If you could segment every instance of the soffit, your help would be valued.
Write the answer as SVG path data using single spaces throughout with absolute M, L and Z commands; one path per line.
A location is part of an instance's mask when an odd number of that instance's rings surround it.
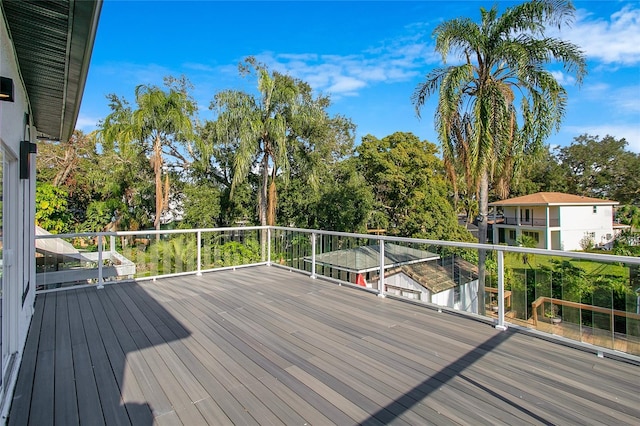
M 41 135 L 48 138 L 66 140 L 72 134 L 78 115 L 87 74 L 101 7 L 102 0 L 19 1 L 5 0 L 2 5 L 16 53 L 21 74 L 26 87 L 34 123 Z

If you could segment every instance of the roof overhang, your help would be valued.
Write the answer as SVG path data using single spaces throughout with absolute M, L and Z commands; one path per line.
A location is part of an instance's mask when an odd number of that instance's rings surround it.
M 614 206 L 620 204 L 617 201 L 603 200 L 594 201 L 592 200 L 584 202 L 547 202 L 549 203 L 541 202 L 538 203 L 534 202 L 509 202 L 506 200 L 503 201 L 495 202 L 487 204 L 490 206 L 503 207 L 515 207 L 519 206 L 524 207 L 534 207 L 547 206 L 551 207 L 560 206 L 590 206 L 597 205 L 610 206 Z
M 20 70 L 28 96 L 34 123 L 41 137 L 51 139 L 67 140 L 73 132 L 77 119 L 85 84 L 102 4 L 102 0 L 62 0 L 47 2 L 29 0 L 17 1 L 0 1 L 10 36 L 14 45 Z

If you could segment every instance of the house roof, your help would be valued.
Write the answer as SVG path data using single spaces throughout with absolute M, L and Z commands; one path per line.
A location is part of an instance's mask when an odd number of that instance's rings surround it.
M 28 96 L 34 123 L 40 135 L 52 139 L 66 140 L 71 136 L 77 120 L 87 75 L 101 8 L 103 0 L 83 1 L 61 0 L 53 2 L 31 1 L 2 1 L 0 3 L 16 53 L 18 63 Z
M 536 205 L 549 206 L 578 205 L 615 205 L 620 204 L 616 201 L 606 200 L 602 199 L 587 197 L 564 193 L 556 192 L 541 192 L 533 194 L 499 201 L 488 204 L 491 206 L 538 206 Z
M 349 272 L 362 273 L 378 270 L 380 265 L 380 246 L 376 244 L 374 245 L 364 246 L 348 249 L 338 250 L 315 255 L 316 265 L 322 265 Z M 436 260 L 440 258 L 438 254 L 427 251 L 399 245 L 386 243 L 384 252 L 385 256 L 385 267 L 394 267 L 414 263 L 424 262 L 432 260 Z M 305 262 L 311 262 L 311 257 L 305 257 Z
M 462 259 L 458 258 L 454 261 L 447 261 L 442 264 L 439 262 L 427 262 L 405 265 L 390 269 L 385 274 L 385 276 L 391 276 L 399 273 L 403 273 L 416 282 L 434 294 L 456 287 L 460 283 L 467 283 L 477 279 L 477 266 L 470 263 Z

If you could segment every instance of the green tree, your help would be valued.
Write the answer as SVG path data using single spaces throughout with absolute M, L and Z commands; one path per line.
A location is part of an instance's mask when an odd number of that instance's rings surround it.
M 326 111 L 330 104 L 328 98 L 322 96 L 314 97 L 310 86 L 305 82 L 277 72 L 271 72 L 253 58 L 247 58 L 240 68 L 241 74 L 257 74 L 259 97 L 235 90 L 229 90 L 217 93 L 211 106 L 217 113 L 215 134 L 218 142 L 234 147 L 231 195 L 244 182 L 254 169 L 259 171 L 258 211 L 261 225 L 274 225 L 277 203 L 277 177 L 287 182 L 290 176 L 293 161 L 297 162 L 297 168 L 307 170 L 307 181 L 312 184 L 318 181 L 315 170 L 324 151 L 331 151 L 343 141 L 352 142 L 352 136 L 349 132 L 352 127 L 348 121 L 339 116 L 331 118 Z
M 511 196 L 515 197 L 520 196 L 527 195 L 538 192 L 568 192 L 567 182 L 568 180 L 565 172 L 558 160 L 551 150 L 547 147 L 540 152 L 540 155 L 530 158 L 522 164 L 521 173 L 514 181 L 511 186 Z
M 448 198 L 448 190 L 442 161 L 436 157 L 437 148 L 434 144 L 421 140 L 411 133 L 397 132 L 380 140 L 370 134 L 362 138 L 362 143 L 357 147 L 359 169 L 368 184 L 373 190 L 375 200 L 374 209 L 377 226 L 385 222 L 380 216 L 385 215 L 388 234 L 422 238 L 449 240 L 468 240 L 468 233 L 458 226 L 456 216 Z
M 558 150 L 557 156 L 566 177 L 569 192 L 590 197 L 611 199 L 624 204 L 640 204 L 640 155 L 627 151 L 627 143 L 625 139 L 617 139 L 608 135 L 603 138 L 584 134 L 575 138 L 571 144 Z
M 101 124 L 100 135 L 108 145 L 118 141 L 123 147 L 127 144 L 139 145 L 149 160 L 154 173 L 155 195 L 155 207 L 154 228 L 160 230 L 161 216 L 168 208 L 170 189 L 169 170 L 184 169 L 190 162 L 183 152 L 190 150 L 190 143 L 194 137 L 193 132 L 192 120 L 197 108 L 195 103 L 187 94 L 188 84 L 184 78 L 179 80 L 167 76 L 165 83 L 166 91 L 156 86 L 140 85 L 135 88 L 136 110 L 130 107 L 126 100 L 115 95 L 109 95 L 111 112 Z
M 65 232 L 69 230 L 70 215 L 67 209 L 67 192 L 62 188 L 56 187 L 49 183 L 45 182 L 39 182 L 36 186 L 36 206 L 35 219 L 36 225 L 51 233 L 55 234 Z
M 623 205 L 616 209 L 616 219 L 622 223 L 631 226 L 631 231 L 634 232 L 640 231 L 640 207 L 633 205 Z
M 220 188 L 210 184 L 200 183 L 196 185 L 190 184 L 184 188 L 182 199 L 184 214 L 181 227 L 190 228 L 212 228 L 217 226 L 221 210 L 220 205 Z
M 418 113 L 428 97 L 438 92 L 439 100 L 435 115 L 435 123 L 439 139 L 443 147 L 443 156 L 455 162 L 456 148 L 452 130 L 455 124 L 469 120 L 469 131 L 466 139 L 471 153 L 471 169 L 479 182 L 479 240 L 486 244 L 489 185 L 490 178 L 517 171 L 524 156 L 540 150 L 546 138 L 559 127 L 567 101 L 567 93 L 545 66 L 557 60 L 566 71 L 574 73 L 579 84 L 586 72 L 585 56 L 573 43 L 544 35 L 547 24 L 560 27 L 573 17 L 574 8 L 570 1 L 556 1 L 534 0 L 508 8 L 499 16 L 497 5 L 488 10 L 481 8 L 481 23 L 476 23 L 468 18 L 458 18 L 441 23 L 434 31 L 437 51 L 446 63 L 450 53 L 458 53 L 463 63 L 433 70 L 416 89 L 412 99 Z M 479 283 L 478 294 L 479 306 L 484 307 L 484 262 L 487 252 L 479 251 Z

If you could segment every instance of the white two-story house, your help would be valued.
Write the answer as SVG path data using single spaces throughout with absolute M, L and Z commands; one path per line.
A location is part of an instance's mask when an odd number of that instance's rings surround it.
M 516 245 L 519 237 L 524 234 L 534 239 L 537 243 L 537 247 L 555 250 L 582 250 L 581 242 L 586 237 L 591 239 L 595 246 L 608 248 L 612 245 L 615 235 L 613 224 L 614 207 L 619 202 L 555 192 L 542 192 L 495 202 L 488 204 L 494 207 L 493 222 L 493 243 L 505 243 L 509 245 Z M 502 210 L 502 223 L 497 214 L 498 210 Z

